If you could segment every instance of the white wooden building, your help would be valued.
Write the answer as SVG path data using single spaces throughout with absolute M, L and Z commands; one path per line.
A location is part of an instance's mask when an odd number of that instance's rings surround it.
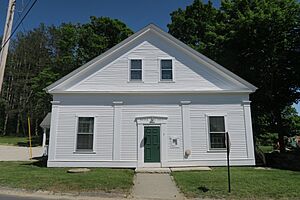
M 255 91 L 256 87 L 186 45 L 154 25 L 150 24 L 114 47 L 46 88 L 49 93 L 53 95 L 48 162 L 48 167 L 119 167 L 126 168 L 149 167 L 204 166 L 226 166 L 225 132 L 229 133 L 231 143 L 230 156 L 232 165 L 255 165 L 252 127 L 249 94 Z

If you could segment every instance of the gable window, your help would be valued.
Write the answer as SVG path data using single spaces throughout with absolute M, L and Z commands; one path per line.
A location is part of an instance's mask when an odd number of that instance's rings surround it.
M 160 72 L 161 76 L 161 78 L 160 76 L 161 81 L 172 81 L 173 79 L 173 66 L 172 59 L 163 59 L 165 60 L 160 60 L 161 74 Z
M 226 148 L 225 141 L 225 121 L 224 116 L 209 116 L 209 131 L 210 145 L 210 149 L 224 149 Z
M 130 60 L 130 80 L 136 80 L 141 81 L 142 79 L 142 60 L 138 59 L 134 59 Z
M 78 119 L 78 123 L 77 140 L 76 149 L 86 151 L 84 150 L 91 151 L 93 150 L 93 144 L 94 126 L 94 117 L 79 117 Z

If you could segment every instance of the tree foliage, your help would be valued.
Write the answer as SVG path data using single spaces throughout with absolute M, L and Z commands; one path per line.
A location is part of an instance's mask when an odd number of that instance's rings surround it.
M 176 37 L 182 40 L 197 50 L 214 59 L 227 68 L 253 84 L 259 88 L 255 93 L 251 95 L 255 134 L 261 134 L 267 128 L 269 132 L 277 132 L 283 149 L 283 136 L 288 134 L 282 115 L 286 107 L 298 102 L 300 98 L 300 90 L 299 92 L 300 81 L 300 4 L 295 0 L 223 0 L 220 8 L 214 8 L 210 1 L 206 4 L 199 0 L 195 0 L 192 5 L 188 6 L 184 11 L 180 9 L 171 13 L 172 22 L 168 25 L 170 33 Z
M 91 17 L 89 22 L 85 24 L 62 24 L 59 26 L 46 26 L 42 23 L 39 27 L 27 32 L 20 32 L 11 44 L 5 73 L 3 89 L 0 100 L 0 134 L 23 135 L 27 134 L 27 116 L 31 116 L 32 128 L 37 135 L 39 132 L 39 124 L 47 113 L 51 108 L 50 100 L 51 96 L 44 91 L 44 88 L 63 76 L 77 68 L 84 63 L 97 56 L 126 38 L 133 32 L 121 21 L 104 17 Z

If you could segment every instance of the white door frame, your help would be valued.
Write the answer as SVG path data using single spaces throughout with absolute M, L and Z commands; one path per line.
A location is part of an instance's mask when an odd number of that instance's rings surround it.
M 139 116 L 135 118 L 135 120 L 137 124 L 137 137 L 137 166 L 138 168 L 147 167 L 164 167 L 166 166 L 167 158 L 167 129 L 166 125 L 168 117 L 167 116 L 157 115 L 147 115 L 145 116 Z M 160 158 L 161 162 L 159 163 L 145 163 L 144 160 L 144 128 L 149 126 L 153 126 L 160 127 Z

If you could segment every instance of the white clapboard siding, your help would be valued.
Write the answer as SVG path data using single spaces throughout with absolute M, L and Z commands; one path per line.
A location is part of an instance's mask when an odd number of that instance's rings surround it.
M 104 91 L 108 90 L 113 91 L 127 91 L 142 90 L 146 91 L 157 90 L 208 90 L 217 91 L 225 89 L 236 89 L 237 86 L 213 72 L 206 67 L 194 61 L 190 58 L 183 59 L 181 52 L 172 52 L 173 50 L 168 50 L 173 54 L 169 54 L 161 50 L 161 47 L 154 46 L 152 43 L 144 42 L 139 46 L 138 46 L 133 50 L 114 61 L 69 89 L 67 91 Z M 174 58 L 174 82 L 165 83 L 160 81 L 160 75 L 159 58 Z M 139 82 L 129 81 L 129 60 L 130 58 L 143 59 L 143 82 Z M 155 44 L 159 46 L 164 44 Z
M 65 159 L 70 160 L 112 160 L 113 138 L 113 110 L 111 106 L 59 106 L 59 115 L 56 133 L 56 159 L 61 160 Z M 81 154 L 75 153 L 76 131 L 77 126 L 76 122 L 76 118 L 81 116 L 88 116 L 95 117 L 95 126 L 94 135 L 95 143 L 94 154 Z
M 192 149 L 192 153 L 190 159 L 226 159 L 226 153 L 214 153 L 213 151 L 209 151 L 209 140 L 207 118 L 206 120 L 207 115 L 212 114 L 210 115 L 216 114 L 214 115 L 226 114 L 227 118 L 227 129 L 230 135 L 231 145 L 231 158 L 236 159 L 247 158 L 246 133 L 244 123 L 244 116 L 243 107 L 239 104 L 231 104 L 227 105 L 192 105 L 190 113 L 191 117 L 191 129 Z
M 207 115 L 226 115 L 227 129 L 230 135 L 231 143 L 231 164 L 236 165 L 251 165 L 255 164 L 249 93 L 255 92 L 256 87 L 225 69 L 221 66 L 190 48 L 154 25 L 149 25 L 129 38 L 114 47 L 46 88 L 49 93 L 53 95 L 48 166 L 53 167 L 137 167 L 158 166 L 159 163 L 144 163 L 144 148 L 142 144 L 144 136 L 143 131 L 144 126 L 156 124 L 161 126 L 161 167 L 184 166 L 221 166 L 226 164 L 226 153 L 222 151 L 211 151 L 209 147 Z M 77 120 L 80 116 L 88 116 L 95 117 L 94 144 L 94 152 L 86 153 L 80 153 L 75 151 L 76 144 Z M 173 59 L 173 80 L 168 82 L 160 81 L 160 59 Z M 129 68 L 130 59 L 142 59 L 142 66 L 143 80 L 138 82 L 129 80 L 130 75 Z M 178 145 L 172 145 L 171 138 L 178 138 Z M 184 155 L 187 150 L 191 150 L 191 155 L 187 157 Z
M 124 106 L 122 109 L 122 121 L 121 142 L 122 140 L 121 149 L 121 159 L 127 160 L 136 159 L 137 153 L 137 143 L 136 145 L 137 137 L 137 127 L 135 121 L 136 116 L 150 115 L 164 115 L 168 116 L 167 129 L 167 138 L 169 135 L 176 136 L 182 141 L 182 130 L 181 115 L 181 111 L 179 105 L 141 105 L 137 106 L 136 104 L 131 106 Z M 180 148 L 172 149 L 168 148 L 168 158 L 173 159 L 182 158 L 182 145 Z
M 173 161 L 204 160 L 208 159 L 213 160 L 225 160 L 225 153 L 216 153 L 208 151 L 208 130 L 206 118 L 206 114 L 226 114 L 228 131 L 231 138 L 231 158 L 236 159 L 247 159 L 247 153 L 246 135 L 244 121 L 244 114 L 242 104 L 211 104 L 209 103 L 205 105 L 199 104 L 191 104 L 190 109 L 191 131 L 191 149 L 192 153 L 189 158 L 184 158 L 182 130 L 182 114 L 180 105 L 171 104 L 125 105 L 121 106 L 122 117 L 121 122 L 120 143 L 120 161 L 137 161 L 137 128 L 135 120 L 137 116 L 149 115 L 168 116 L 167 124 L 166 137 L 168 146 L 167 151 L 167 161 Z M 112 160 L 113 149 L 113 110 L 112 106 L 59 106 L 59 118 L 57 128 L 56 154 L 55 158 L 59 160 L 93 160 L 97 161 L 108 160 Z M 95 154 L 78 154 L 74 153 L 76 130 L 76 116 L 95 116 L 96 129 L 95 130 Z M 178 138 L 179 147 L 172 147 L 169 141 L 170 136 Z M 195 101 L 200 97 L 195 97 Z

